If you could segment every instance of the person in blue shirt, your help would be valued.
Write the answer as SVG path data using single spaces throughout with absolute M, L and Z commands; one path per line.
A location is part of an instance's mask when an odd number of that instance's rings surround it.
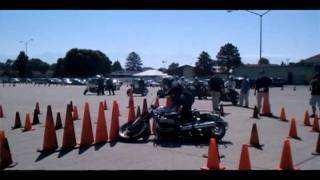
M 249 102 L 248 100 L 250 88 L 250 83 L 247 77 L 248 76 L 244 76 L 244 79 L 242 81 L 240 91 L 240 103 L 239 101 L 240 106 L 243 106 L 243 100 L 245 101 L 245 105 L 244 107 L 248 108 L 247 107 L 249 106 Z

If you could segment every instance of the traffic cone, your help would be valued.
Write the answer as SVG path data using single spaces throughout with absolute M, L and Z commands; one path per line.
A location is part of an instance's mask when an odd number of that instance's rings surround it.
M 39 102 L 36 102 L 36 107 L 35 107 L 37 115 L 38 114 L 40 114 L 40 111 Z
M 142 114 L 148 111 L 147 102 L 146 98 L 144 98 L 143 103 L 142 110 Z
M 159 101 L 159 97 L 156 97 L 156 102 L 155 100 L 154 107 L 156 108 L 160 106 Z
M 282 106 L 280 116 L 280 121 L 287 121 L 286 118 L 285 110 Z
M 63 139 L 61 149 L 68 149 L 73 148 L 77 145 L 75 133 L 71 110 L 72 108 L 71 104 L 70 103 L 67 107 L 65 119 L 64 131 L 63 135 Z
M 309 115 L 308 111 L 306 109 L 304 119 L 304 125 L 307 126 L 311 126 Z
M 47 111 L 45 125 L 44 138 L 43 142 L 43 146 L 42 150 L 38 150 L 38 151 L 43 152 L 47 152 L 56 150 L 58 147 L 57 139 L 56 134 L 54 127 L 53 115 L 52 114 L 51 105 L 47 106 Z
M 2 106 L 0 104 L 0 118 L 3 118 L 4 116 Z
M 208 156 L 207 165 L 206 165 L 202 167 L 201 166 L 201 170 L 224 170 L 225 168 L 220 162 L 218 154 L 218 148 L 217 150 L 216 140 L 213 138 L 211 138 L 209 147 L 208 152 Z
M 103 103 L 101 102 L 100 101 L 99 106 L 98 117 L 96 129 L 95 144 L 103 143 L 108 141 L 108 135 L 106 121 L 104 111 L 105 107 Z
M 11 154 L 7 138 L 6 139 L 4 131 L 0 131 L 0 169 L 4 169 L 5 168 L 13 165 L 12 157 Z
M 320 155 L 320 133 L 318 133 L 318 138 L 315 152 L 312 153 L 312 155 Z
M 120 128 L 119 123 L 119 118 L 117 110 L 117 105 L 116 101 L 113 101 L 112 113 L 111 122 L 110 130 L 109 141 L 112 142 L 116 140 L 118 136 L 119 126 Z
M 315 114 L 313 126 L 312 125 L 312 130 L 310 131 L 315 132 L 320 132 L 319 125 L 318 115 L 316 114 Z
M 12 129 L 21 128 L 22 127 L 21 122 L 20 116 L 18 111 L 17 113 L 16 111 L 15 119 L 15 123 L 13 127 L 12 128 Z
M 80 146 L 85 146 L 92 145 L 94 141 L 92 126 L 91 121 L 89 106 L 89 105 L 86 101 L 85 105 L 82 128 L 81 139 Z
M 118 117 L 121 116 L 119 109 L 119 105 L 116 100 L 115 103 L 116 114 Z
M 103 104 L 104 110 L 108 110 L 106 101 L 105 99 Z
M 73 116 L 73 120 L 78 120 L 79 118 L 77 107 L 78 106 L 74 106 L 73 113 L 72 112 Z
M 35 108 L 33 115 L 33 120 L 32 125 L 40 124 L 39 118 L 38 115 L 37 111 Z
M 288 138 L 291 138 L 300 139 L 298 136 L 297 131 L 295 118 L 292 118 L 290 125 L 289 135 Z
M 25 125 L 23 130 L 22 131 L 24 132 L 32 130 L 32 127 L 30 119 L 30 114 L 28 113 L 26 113 Z
M 131 108 L 129 107 L 132 106 L 134 107 L 134 100 L 133 96 L 129 96 L 129 99 L 127 108 Z
M 280 170 L 298 170 L 298 168 L 296 167 L 294 167 L 292 159 L 290 144 L 290 143 L 289 139 L 285 139 L 283 144 L 283 148 L 281 158 L 280 164 L 277 168 Z
M 248 146 L 247 144 L 243 144 L 242 147 L 242 149 L 240 157 L 239 170 L 251 170 L 251 166 L 250 159 L 249 155 Z
M 253 123 L 251 134 L 250 140 L 249 144 L 250 142 L 250 146 L 255 147 L 259 149 L 260 149 L 264 146 L 261 144 L 260 145 L 259 139 L 257 127 L 256 123 Z
M 252 117 L 253 118 L 259 119 L 259 115 L 258 111 L 257 106 L 254 106 L 254 109 Z
M 171 97 L 168 96 L 166 99 L 166 103 L 165 107 L 171 107 L 172 105 L 172 101 Z
M 225 115 L 223 107 L 223 104 L 220 104 L 220 116 L 224 116 Z
M 263 102 L 262 114 L 259 115 L 263 116 L 272 116 L 272 115 L 269 102 L 269 98 L 270 97 L 266 96 L 262 99 L 264 99 Z
M 141 116 L 141 113 L 140 106 L 137 106 L 137 110 L 135 119 L 136 119 Z
M 62 122 L 60 112 L 57 112 L 56 120 L 55 129 L 57 130 L 62 128 Z
M 130 97 L 129 105 L 128 118 L 128 122 L 131 122 L 135 120 L 135 116 L 134 105 L 133 99 L 134 98 Z

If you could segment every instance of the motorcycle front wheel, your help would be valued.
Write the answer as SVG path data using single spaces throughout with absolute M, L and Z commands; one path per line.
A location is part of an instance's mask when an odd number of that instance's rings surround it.
M 122 125 L 119 129 L 118 135 L 120 141 L 129 142 L 138 141 L 141 137 L 143 141 L 149 140 L 148 139 L 151 133 L 150 130 L 149 123 L 147 122 L 141 121 L 141 119 L 138 119 L 133 122 L 128 122 Z
M 202 135 L 205 139 L 206 138 L 210 139 L 211 137 L 215 137 L 218 141 L 222 139 L 224 136 L 226 132 L 226 130 L 225 126 L 218 124 L 216 127 L 212 128 L 208 128 L 202 129 Z

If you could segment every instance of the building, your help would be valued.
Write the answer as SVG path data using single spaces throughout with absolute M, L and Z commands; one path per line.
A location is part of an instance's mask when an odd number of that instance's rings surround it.
M 170 70 L 171 71 L 167 73 L 174 76 L 181 76 L 179 77 L 183 76 L 188 79 L 192 79 L 194 75 L 193 71 L 194 67 L 189 65 L 185 65 L 181 66 L 177 68 Z

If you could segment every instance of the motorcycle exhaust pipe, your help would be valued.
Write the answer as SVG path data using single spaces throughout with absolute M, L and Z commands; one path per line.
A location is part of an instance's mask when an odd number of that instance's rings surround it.
M 199 129 L 204 128 L 215 127 L 216 125 L 216 123 L 214 122 L 204 122 L 202 123 L 197 123 L 188 125 L 180 126 L 180 130 L 184 131 L 184 130 Z

